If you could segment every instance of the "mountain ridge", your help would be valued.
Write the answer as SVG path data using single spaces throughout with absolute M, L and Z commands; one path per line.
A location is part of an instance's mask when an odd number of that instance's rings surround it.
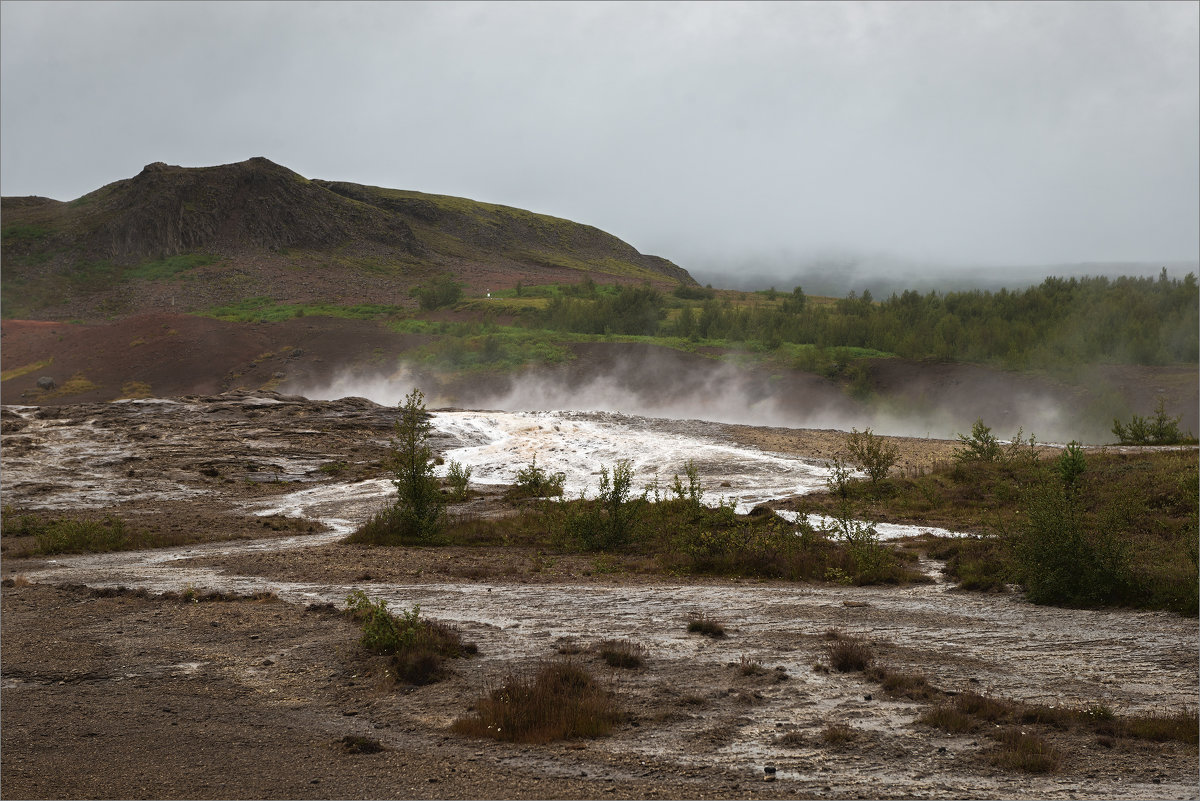
M 211 167 L 183 167 L 154 162 L 135 175 L 66 202 L 33 196 L 0 198 L 3 239 L 3 316 L 54 319 L 110 317 L 159 310 L 194 311 L 255 296 L 295 302 L 378 303 L 382 297 L 403 306 L 412 287 L 437 275 L 449 275 L 477 292 L 525 283 L 575 283 L 585 278 L 620 283 L 647 281 L 665 286 L 696 283 L 686 271 L 663 258 L 642 254 L 627 243 L 592 226 L 520 209 L 461 198 L 304 177 L 263 157 Z

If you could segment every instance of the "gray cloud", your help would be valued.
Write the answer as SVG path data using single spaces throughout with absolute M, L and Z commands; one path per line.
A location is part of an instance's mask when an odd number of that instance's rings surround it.
M 0 175 L 4 194 L 41 194 L 68 200 L 156 161 L 200 166 L 264 155 L 305 175 L 464 196 L 537 210 L 597 225 L 650 252 L 714 273 L 756 261 L 782 273 L 823 253 L 874 253 L 945 264 L 1032 264 L 1093 261 L 1195 261 L 1200 247 L 1200 40 L 1196 3 L 339 3 L 5 3 L 0 8 Z

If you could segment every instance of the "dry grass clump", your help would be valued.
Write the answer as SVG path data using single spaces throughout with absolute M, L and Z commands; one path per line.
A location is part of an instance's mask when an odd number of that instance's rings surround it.
M 992 757 L 992 762 L 1000 767 L 1011 770 L 1019 770 L 1030 773 L 1049 773 L 1058 770 L 1062 762 L 1062 754 L 1039 737 L 1009 727 L 992 736 L 1000 743 L 1001 747 Z
M 979 725 L 976 719 L 950 705 L 940 705 L 927 711 L 918 718 L 918 722 L 953 733 L 961 733 L 971 731 Z
M 737 666 L 742 675 L 749 676 L 763 675 L 768 672 L 766 667 L 759 660 L 746 656 L 742 656 Z
M 620 716 L 610 693 L 599 685 L 585 668 L 570 662 L 555 662 L 544 665 L 534 673 L 509 675 L 501 686 L 476 700 L 472 714 L 454 720 L 452 728 L 458 734 L 474 737 L 486 737 L 511 742 L 543 744 L 554 740 L 576 738 L 593 738 L 608 735 Z
M 1200 727 L 1196 713 L 1182 711 L 1173 715 L 1159 717 L 1151 716 L 1137 716 L 1126 718 L 1124 722 L 1127 736 L 1156 742 L 1175 741 L 1194 744 L 1200 741 Z
M 384 750 L 383 746 L 378 740 L 358 735 L 346 735 L 340 742 L 345 752 L 352 754 L 369 754 L 378 753 Z
M 688 618 L 687 632 L 692 633 L 696 633 L 715 638 L 721 638 L 726 636 L 726 632 L 721 622 L 702 613 L 691 613 Z
M 826 650 L 831 667 L 839 672 L 850 672 L 863 671 L 870 667 L 874 660 L 872 649 L 868 643 L 844 635 L 836 630 L 828 630 L 825 636 L 832 641 L 826 645 Z
M 852 728 L 843 724 L 830 724 L 823 729 L 820 735 L 820 739 L 827 745 L 837 745 L 849 742 L 855 740 L 859 734 Z
M 801 732 L 797 731 L 790 731 L 780 736 L 775 739 L 775 744 L 782 747 L 789 748 L 799 748 L 807 745 L 807 740 Z
M 882 690 L 890 695 L 915 700 L 929 700 L 936 697 L 941 693 L 938 689 L 929 684 L 925 677 L 917 674 L 895 673 L 876 665 L 867 671 L 868 678 L 879 682 Z
M 648 654 L 648 650 L 644 645 L 627 639 L 621 640 L 607 640 L 599 642 L 595 647 L 599 654 L 609 666 L 617 668 L 633 669 L 642 667 Z

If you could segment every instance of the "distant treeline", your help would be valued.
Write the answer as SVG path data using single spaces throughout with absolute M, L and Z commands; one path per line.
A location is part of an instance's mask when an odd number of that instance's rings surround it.
M 698 340 L 716 340 L 770 351 L 785 343 L 866 348 L 914 359 L 991 363 L 1013 368 L 1044 367 L 1084 363 L 1162 364 L 1200 361 L 1200 297 L 1195 274 L 1171 280 L 1164 270 L 1158 278 L 1120 277 L 1048 278 L 1038 285 L 1021 291 L 904 292 L 877 303 L 868 291 L 826 303 L 812 303 L 800 287 L 786 293 L 772 291 L 749 293 L 738 300 L 698 288 L 683 288 L 668 296 L 648 286 L 622 288 L 585 284 L 553 297 L 540 316 L 544 327 L 580 333 L 675 336 Z

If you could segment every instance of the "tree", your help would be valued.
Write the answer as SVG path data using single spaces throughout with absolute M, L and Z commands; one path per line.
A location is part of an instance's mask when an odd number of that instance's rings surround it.
M 423 393 L 415 388 L 405 399 L 394 427 L 391 453 L 388 460 L 397 494 L 393 507 L 394 535 L 401 540 L 427 540 L 439 533 L 444 522 L 444 503 L 437 480 L 433 475 L 432 452 L 428 443 L 431 426 L 427 419 Z
M 960 434 L 956 435 L 964 447 L 954 450 L 953 457 L 960 462 L 969 462 L 974 461 L 991 462 L 1000 461 L 1002 454 L 1002 450 L 998 440 L 991 432 L 991 428 L 985 425 L 980 418 L 973 424 L 970 438 Z
M 852 456 L 868 475 L 872 483 L 876 483 L 883 479 L 898 459 L 899 452 L 897 446 L 872 433 L 870 427 L 861 432 L 854 428 L 846 438 L 846 444 Z

